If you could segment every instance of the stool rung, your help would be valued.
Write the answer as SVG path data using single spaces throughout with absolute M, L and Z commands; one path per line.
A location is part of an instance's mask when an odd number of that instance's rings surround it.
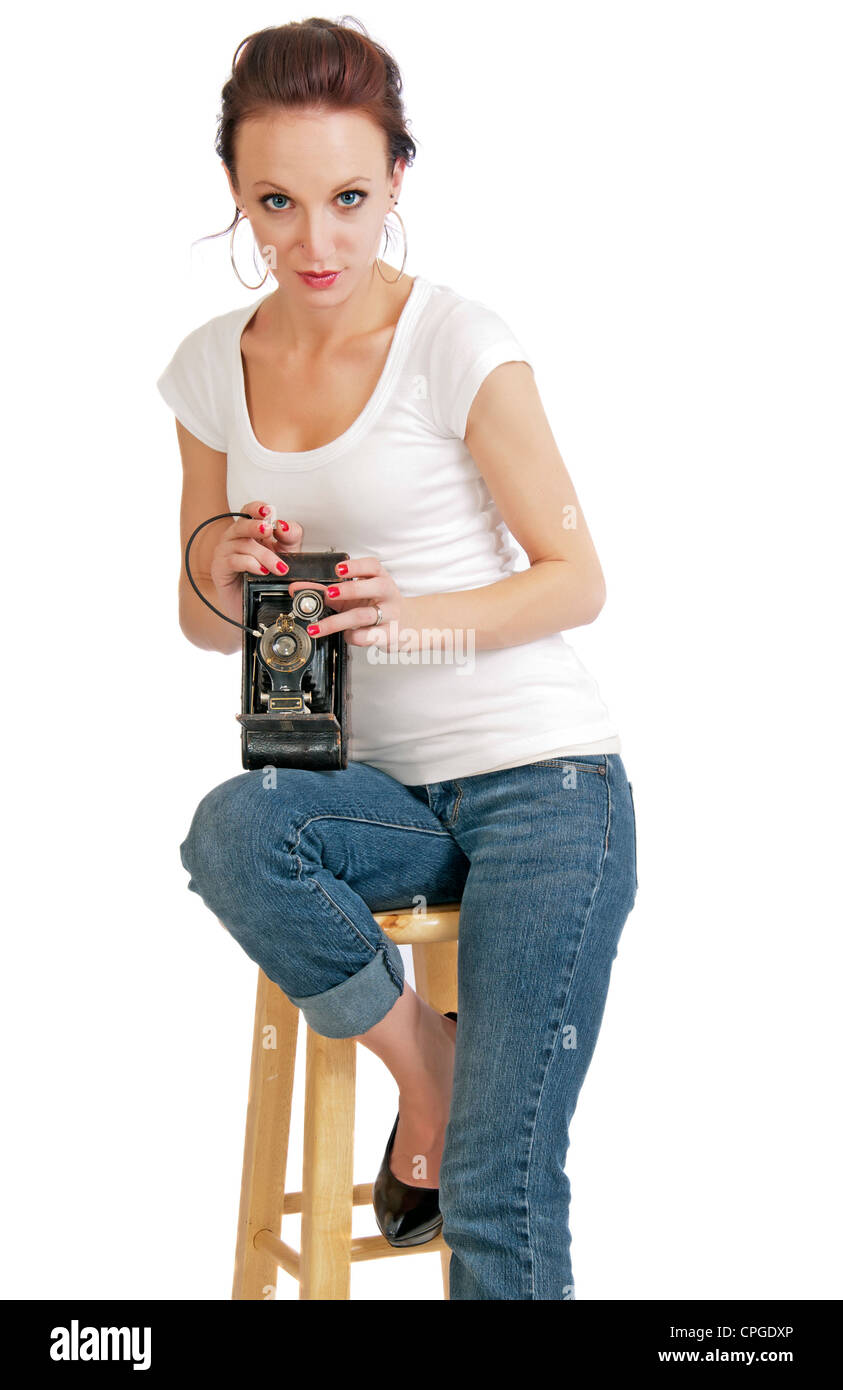
M 352 1205 L 355 1206 L 372 1204 L 373 1196 L 373 1183 L 358 1184 L 353 1187 Z M 283 1214 L 297 1214 L 302 1212 L 302 1199 L 303 1195 L 301 1191 L 287 1193 L 284 1195 Z
M 430 1253 L 435 1252 L 450 1252 L 440 1232 L 435 1238 L 418 1246 L 394 1247 L 381 1235 L 366 1237 L 353 1237 L 350 1246 L 350 1260 L 354 1262 L 401 1255 Z
M 272 1256 L 278 1265 L 297 1280 L 300 1280 L 300 1266 L 301 1260 L 300 1253 L 269 1230 L 265 1228 L 256 1233 L 253 1242 L 255 1248 L 264 1251 Z
M 349 1256 L 352 1263 L 399 1255 L 420 1254 L 448 1251 L 441 1233 L 433 1239 L 417 1246 L 403 1247 L 394 1247 L 381 1235 L 365 1237 L 352 1237 L 349 1246 Z M 271 1255 L 286 1272 L 298 1279 L 300 1275 L 301 1254 L 266 1228 L 256 1234 L 254 1240 L 255 1247 Z

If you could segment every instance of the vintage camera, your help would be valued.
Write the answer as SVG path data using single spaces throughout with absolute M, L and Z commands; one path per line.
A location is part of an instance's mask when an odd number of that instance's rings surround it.
M 284 556 L 291 569 L 281 578 L 243 573 L 242 713 L 235 716 L 241 724 L 242 766 L 251 770 L 269 765 L 326 770 L 347 768 L 348 756 L 350 677 L 347 645 L 342 632 L 311 638 L 306 627 L 334 613 L 320 587 L 301 588 L 289 594 L 289 583 L 309 579 L 328 585 L 336 582 L 335 564 L 349 558 L 348 553 L 334 551 L 302 552 Z

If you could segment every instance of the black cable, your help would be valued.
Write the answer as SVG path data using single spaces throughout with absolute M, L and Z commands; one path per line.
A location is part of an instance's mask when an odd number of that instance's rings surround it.
M 249 628 L 244 624 L 235 620 L 220 612 L 201 592 L 193 578 L 190 570 L 188 557 L 192 543 L 199 531 L 205 526 L 217 520 L 231 517 L 255 520 L 250 514 L 236 512 L 227 512 L 207 519 L 197 526 L 187 542 L 184 559 L 187 576 L 194 590 L 203 602 L 219 617 L 258 638 L 262 636 L 261 632 Z

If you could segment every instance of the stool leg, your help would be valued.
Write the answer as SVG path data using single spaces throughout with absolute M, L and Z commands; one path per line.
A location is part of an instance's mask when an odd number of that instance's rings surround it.
M 353 1162 L 356 1068 L 356 1043 L 351 1039 L 337 1039 L 322 1036 L 307 1028 L 306 1078 L 302 1186 L 301 1262 L 300 1299 L 350 1300 L 351 1238 L 353 1203 Z
M 442 1270 L 443 1288 L 443 1296 L 445 1301 L 449 1301 L 450 1297 L 449 1290 L 449 1270 L 451 1255 L 451 1250 L 446 1246 L 440 1253 L 440 1257 Z
M 232 1298 L 236 1300 L 263 1300 L 274 1297 L 277 1284 L 277 1265 L 271 1255 L 254 1247 L 254 1236 L 263 1228 L 279 1236 L 283 1211 L 299 1012 L 277 985 L 259 969 L 258 979 L 246 1128 Z
M 458 942 L 432 942 L 412 945 L 413 963 L 416 993 L 432 1007 L 443 1013 L 457 1010 L 458 952 Z
M 412 946 L 415 986 L 417 994 L 433 1007 L 443 1013 L 457 1009 L 458 997 L 458 942 L 419 943 Z M 440 1252 L 444 1295 L 444 1300 L 449 1301 L 449 1270 L 451 1251 L 447 1247 Z

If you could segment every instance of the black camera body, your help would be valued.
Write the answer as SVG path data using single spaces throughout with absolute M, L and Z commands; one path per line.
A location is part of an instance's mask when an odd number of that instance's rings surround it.
M 326 585 L 337 583 L 335 565 L 349 554 L 332 550 L 325 552 L 302 552 L 284 556 L 291 569 L 284 577 L 243 573 L 242 711 L 236 717 L 241 724 L 242 764 L 248 770 L 268 765 L 326 770 L 347 768 L 348 758 L 350 669 L 344 631 L 311 638 L 306 627 L 334 613 L 320 587 L 302 588 L 290 595 L 291 581 L 314 580 Z

